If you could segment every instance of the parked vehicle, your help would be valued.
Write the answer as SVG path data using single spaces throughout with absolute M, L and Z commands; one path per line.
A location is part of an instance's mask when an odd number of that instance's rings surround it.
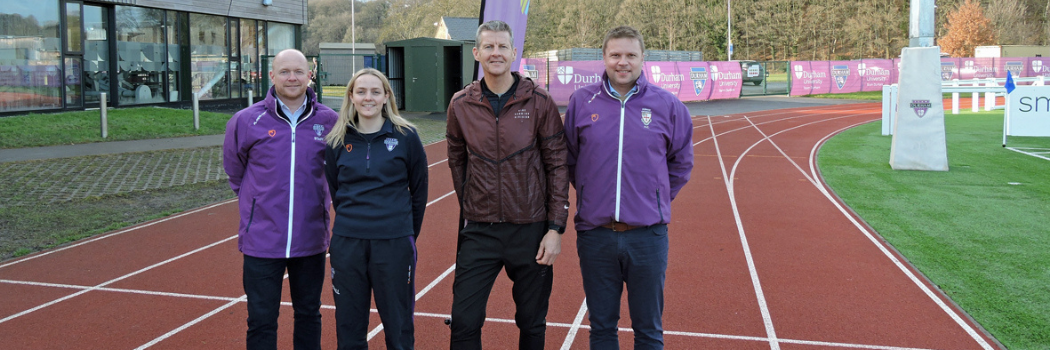
M 745 83 L 750 82 L 757 86 L 761 85 L 763 81 L 768 74 L 763 64 L 752 60 L 743 60 L 739 62 L 741 66 L 742 76 L 742 81 Z

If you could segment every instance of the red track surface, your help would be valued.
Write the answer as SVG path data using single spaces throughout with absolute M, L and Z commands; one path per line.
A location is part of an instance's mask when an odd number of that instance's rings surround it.
M 826 190 L 815 166 L 816 149 L 826 138 L 846 128 L 880 118 L 880 105 L 863 104 L 778 110 L 739 115 L 694 118 L 696 164 L 691 180 L 674 202 L 664 321 L 666 346 L 671 349 L 993 349 L 1000 347 Z M 235 201 L 229 201 L 0 264 L 0 343 L 4 349 L 243 349 L 246 325 L 240 274 L 241 259 L 234 237 L 238 220 Z M 426 147 L 431 165 L 430 201 L 418 247 L 416 339 L 418 349 L 448 349 L 449 330 L 443 322 L 451 308 L 451 290 L 458 212 L 442 142 Z M 563 239 L 548 320 L 547 349 L 586 349 L 588 332 L 574 233 L 570 228 Z M 517 339 L 509 281 L 501 276 L 492 292 L 483 339 L 487 349 L 513 349 Z M 326 286 L 323 296 L 324 347 L 335 348 L 334 313 L 330 287 Z M 291 349 L 291 306 L 282 307 L 279 341 L 282 349 Z M 384 349 L 378 315 L 372 313 L 371 347 Z M 621 347 L 633 348 L 626 306 L 621 323 Z

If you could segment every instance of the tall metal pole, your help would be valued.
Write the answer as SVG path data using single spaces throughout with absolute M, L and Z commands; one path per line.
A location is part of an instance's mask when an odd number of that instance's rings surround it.
M 934 41 L 934 35 L 935 7 L 934 0 L 911 0 L 910 5 L 909 38 L 909 47 L 930 47 L 935 46 Z
M 727 32 L 728 54 L 728 59 L 726 60 L 732 61 L 733 47 L 731 36 L 731 0 L 727 0 L 727 16 L 728 28 Z
M 356 54 L 356 34 L 355 13 L 354 4 L 357 0 L 350 0 L 351 4 L 351 17 L 352 47 L 352 58 L 351 56 L 352 64 L 352 73 L 356 73 L 356 63 L 357 59 Z

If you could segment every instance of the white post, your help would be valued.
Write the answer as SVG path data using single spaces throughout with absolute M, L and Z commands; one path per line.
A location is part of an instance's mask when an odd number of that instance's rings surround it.
M 727 61 L 732 61 L 733 46 L 731 36 L 731 0 L 727 0 L 727 51 L 728 55 Z
M 952 95 L 952 114 L 954 115 L 959 114 L 959 105 L 960 101 L 959 93 L 957 92 L 953 92 Z M 953 79 L 952 87 L 959 87 L 959 84 L 958 79 Z
M 192 102 L 193 116 L 194 130 L 199 130 L 199 97 L 197 93 L 193 93 L 192 96 L 193 97 Z
M 891 109 L 892 105 L 890 101 L 891 97 L 891 93 L 892 85 L 882 85 L 882 135 L 891 135 L 890 121 Z
M 1038 86 L 1044 86 L 1045 84 L 1045 77 L 1043 76 L 1038 76 L 1036 81 L 1033 84 L 1033 85 Z
M 248 105 L 250 106 L 254 104 L 253 97 L 253 90 L 249 89 L 248 92 Z
M 973 92 L 971 97 L 972 111 L 973 112 L 975 113 L 979 111 L 979 106 L 980 96 L 979 92 Z M 980 85 L 979 81 L 975 79 L 973 81 L 973 86 L 975 87 L 979 87 Z
M 1010 99 L 1007 95 L 1006 102 L 1006 106 L 1004 114 L 1003 138 L 1002 144 L 1005 148 L 1007 144 L 1007 136 L 1009 132 L 1009 121 L 1011 112 L 1010 109 Z
M 984 111 L 990 111 L 994 108 L 995 104 L 995 92 L 985 92 L 985 106 Z M 988 87 L 993 87 L 998 86 L 994 78 L 990 78 L 986 85 Z
M 107 93 L 102 92 L 104 93 L 100 93 L 100 116 L 101 132 L 101 136 L 104 140 L 108 136 L 107 103 Z

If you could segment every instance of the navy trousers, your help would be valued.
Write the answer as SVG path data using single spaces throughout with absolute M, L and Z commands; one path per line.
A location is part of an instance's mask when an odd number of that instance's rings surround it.
M 634 349 L 663 349 L 662 317 L 669 244 L 666 225 L 655 225 L 618 233 L 603 227 L 577 233 L 577 246 L 590 324 L 590 350 L 619 349 L 617 326 L 620 315 L 620 303 L 624 285 L 626 284 L 628 304 L 634 336 Z
M 413 236 L 390 239 L 359 239 L 334 235 L 330 247 L 330 257 L 332 268 L 333 295 L 336 307 L 337 341 L 339 350 L 367 350 L 371 299 L 374 293 L 376 306 L 384 329 L 386 349 L 395 350 L 414 350 L 414 313 L 415 295 L 414 278 L 416 263 L 416 250 Z
M 553 280 L 553 272 L 550 266 L 537 264 L 535 259 L 542 239 L 548 230 L 547 222 L 527 224 L 493 223 L 470 223 L 461 231 L 453 289 L 453 302 L 451 316 L 451 335 L 450 350 L 481 350 L 481 330 L 485 320 L 488 298 L 496 278 L 504 266 L 508 276 L 513 283 L 512 294 L 516 307 L 515 322 L 519 330 L 518 349 L 543 349 L 545 342 L 546 319 Z
M 248 325 L 246 344 L 249 350 L 263 349 L 268 350 L 276 350 L 278 321 L 284 275 L 287 270 L 294 315 L 293 345 L 295 350 L 310 350 L 321 349 L 321 329 L 320 298 L 325 272 L 325 253 L 311 256 L 283 259 L 258 258 L 244 255 L 243 274 L 243 286 L 247 297 Z

